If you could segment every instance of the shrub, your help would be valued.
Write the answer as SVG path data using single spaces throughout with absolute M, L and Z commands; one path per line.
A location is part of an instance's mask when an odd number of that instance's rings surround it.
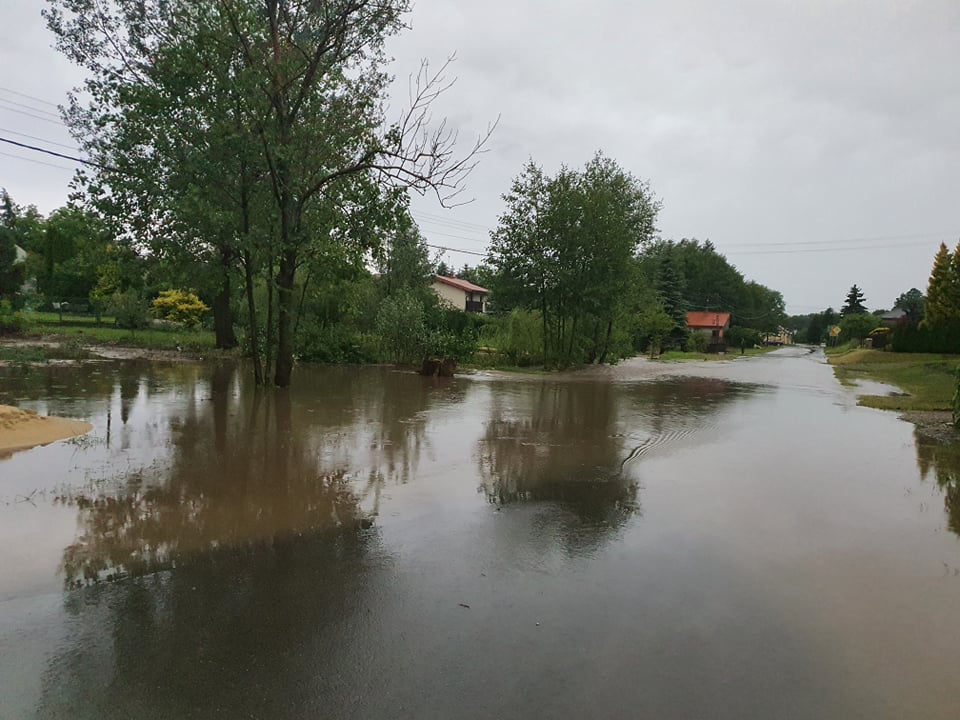
M 691 332 L 688 338 L 686 346 L 686 350 L 692 352 L 704 353 L 708 348 L 710 339 L 704 332 Z
M 115 322 L 118 327 L 134 330 L 146 327 L 148 321 L 146 303 L 135 290 L 128 290 L 122 293 L 114 293 L 108 305 L 108 312 L 115 317 Z
M 152 310 L 155 316 L 168 321 L 180 323 L 189 328 L 199 325 L 205 314 L 209 312 L 209 307 L 202 302 L 194 293 L 181 290 L 172 289 L 161 291 L 152 303 Z
M 13 306 L 9 300 L 0 300 L 0 335 L 9 334 L 18 334 L 27 328 L 27 322 L 20 312 L 13 310 Z

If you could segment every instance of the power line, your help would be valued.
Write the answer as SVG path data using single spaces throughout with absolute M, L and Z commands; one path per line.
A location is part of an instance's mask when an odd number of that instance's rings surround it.
M 481 257 L 486 257 L 486 253 L 475 251 L 459 249 L 445 246 L 435 245 L 429 243 L 425 243 L 426 246 L 431 248 L 436 249 L 459 253 Z
M 799 241 L 744 243 L 725 243 L 722 247 L 760 247 L 783 246 L 802 246 L 817 245 L 863 243 L 893 240 L 904 240 L 913 239 L 920 240 L 953 235 L 950 231 L 929 233 L 917 233 L 901 235 L 877 236 L 860 237 L 844 239 L 809 241 Z
M 917 243 L 892 243 L 894 244 L 866 245 L 856 247 L 828 248 L 810 248 L 794 249 L 772 250 L 752 250 L 740 251 L 736 250 L 726 251 L 733 255 L 755 255 L 778 254 L 800 254 L 821 253 L 855 251 L 860 252 L 867 250 L 883 249 L 906 248 L 917 248 Z
M 23 137 L 72 150 L 78 151 L 75 145 L 70 145 L 47 139 L 15 131 L 5 128 L 0 128 L 0 132 L 2 132 Z
M 458 220 L 440 215 L 418 211 L 414 215 L 419 215 L 428 220 L 442 221 L 443 222 L 465 226 L 478 228 L 484 230 L 488 230 L 487 226 L 481 224 Z
M 24 93 L 8 88 L 0 86 L 0 91 L 6 92 L 15 95 L 29 99 L 47 105 L 54 107 L 60 107 L 56 103 Z
M 64 126 L 63 122 L 59 120 L 55 120 L 14 108 L 0 106 L 0 110 L 4 110 L 16 113 L 39 120 L 58 125 Z M 4 99 L 0 99 L 1 103 Z
M 17 147 L 26 149 L 90 166 L 106 170 L 110 170 L 111 168 L 96 162 L 79 158 L 54 151 L 23 143 L 0 136 L 0 141 Z
M 7 157 L 37 164 L 68 171 L 73 172 L 73 168 L 71 168 L 61 165 L 54 164 L 31 158 L 20 156 L 0 151 L 0 154 Z
M 33 106 L 4 98 L 0 98 L 0 102 L 1 102 L 13 105 L 44 115 L 46 115 L 60 119 L 59 113 L 55 113 L 45 110 L 33 107 Z
M 485 239 L 464 236 L 433 230 L 425 230 L 423 234 L 430 235 L 436 235 L 462 240 L 478 242 L 485 242 Z

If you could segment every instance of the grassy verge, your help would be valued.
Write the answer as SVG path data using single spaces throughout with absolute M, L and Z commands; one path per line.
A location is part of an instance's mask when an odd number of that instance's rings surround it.
M 859 404 L 869 407 L 901 411 L 951 410 L 955 381 L 954 370 L 960 363 L 960 356 L 953 355 L 898 353 L 864 349 L 839 349 L 827 355 L 839 381 L 851 386 L 861 379 L 877 381 L 895 386 L 907 394 L 890 396 L 861 396 Z
M 740 350 L 731 348 L 726 354 L 713 354 L 693 352 L 673 351 L 664 352 L 660 355 L 659 359 L 663 361 L 695 361 L 728 360 L 734 359 L 741 356 Z M 763 346 L 765 347 L 746 348 L 742 356 L 754 356 L 761 355 L 780 349 L 776 346 Z
M 113 327 L 41 326 L 35 329 L 34 334 L 40 334 L 45 337 L 60 337 L 67 339 L 81 338 L 84 342 L 94 345 L 98 344 L 148 349 L 165 349 L 174 350 L 179 349 L 192 351 L 211 350 L 216 346 L 214 332 L 202 330 L 170 330 L 148 329 L 133 331 Z

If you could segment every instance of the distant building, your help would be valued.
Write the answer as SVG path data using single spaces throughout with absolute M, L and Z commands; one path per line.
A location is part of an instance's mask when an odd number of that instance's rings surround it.
M 882 327 L 894 328 L 909 322 L 910 318 L 907 312 L 899 308 L 894 308 L 894 309 L 881 315 L 879 319 Z
M 792 331 L 780 325 L 776 332 L 768 333 L 764 336 L 764 344 L 770 346 L 784 346 L 794 344 L 793 331 Z
M 708 352 L 723 352 L 726 348 L 726 341 L 725 337 L 730 325 L 730 312 L 687 312 L 686 327 L 693 333 L 700 333 L 706 335 L 708 339 Z
M 482 313 L 486 311 L 486 298 L 490 291 L 486 289 L 462 279 L 436 275 L 432 284 L 432 288 L 443 301 L 454 308 L 467 312 Z

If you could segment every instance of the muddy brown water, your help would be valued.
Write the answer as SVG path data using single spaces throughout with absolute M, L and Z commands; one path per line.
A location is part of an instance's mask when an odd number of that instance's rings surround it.
M 739 718 L 958 718 L 960 708 L 960 451 L 915 439 L 912 427 L 888 413 L 860 408 L 817 353 L 790 348 L 767 356 L 727 362 L 652 368 L 641 360 L 561 378 L 474 375 L 439 381 L 381 368 L 299 368 L 290 393 L 256 392 L 240 367 L 127 363 L 0 369 L 0 402 L 90 420 L 92 434 L 0 459 L 0 718 Z

